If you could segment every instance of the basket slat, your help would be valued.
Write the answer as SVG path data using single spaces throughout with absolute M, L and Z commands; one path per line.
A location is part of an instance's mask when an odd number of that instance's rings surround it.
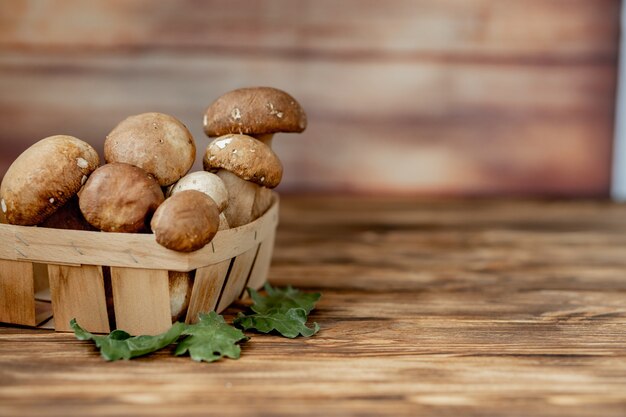
M 48 271 L 53 312 L 55 319 L 55 331 L 72 331 L 68 323 L 72 318 L 76 318 L 79 324 L 88 331 L 98 333 L 108 333 L 110 330 L 107 312 L 105 291 L 102 271 L 102 267 L 85 265 L 80 267 L 53 265 L 48 265 Z
M 190 301 L 186 318 L 186 323 L 196 323 L 198 319 L 198 314 L 204 312 L 208 312 L 215 309 L 220 293 L 227 275 L 230 264 L 230 260 L 226 260 L 218 264 L 200 268 L 196 272 Z
M 117 329 L 122 329 L 133 335 L 143 334 L 154 335 L 161 333 L 169 329 L 172 323 L 171 318 L 169 290 L 169 275 L 167 270 L 139 269 L 111 267 L 111 279 L 116 325 Z
M 2 322 L 33 326 L 37 325 L 36 318 L 36 313 L 34 293 L 34 287 L 33 264 L 29 262 L 24 262 L 0 260 L 0 321 Z
M 258 251 L 258 245 L 236 257 L 218 303 L 216 310 L 219 313 L 228 307 L 231 303 L 239 298 L 248 280 L 251 269 Z
M 272 233 L 262 242 L 254 265 L 247 284 L 246 286 L 257 290 L 263 286 L 267 279 L 271 262 L 273 252 L 275 237 L 275 233 Z M 244 299 L 248 294 L 244 290 Z

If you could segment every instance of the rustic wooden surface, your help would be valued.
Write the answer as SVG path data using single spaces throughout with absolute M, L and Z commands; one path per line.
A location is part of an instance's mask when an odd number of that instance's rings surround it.
M 255 0 L 185 0 L 173 2 L 146 0 L 2 0 L 0 8 L 0 178 L 14 158 L 29 145 L 46 136 L 62 133 L 74 135 L 101 149 L 105 135 L 127 115 L 148 111 L 170 112 L 188 125 L 202 150 L 208 142 L 201 130 L 202 112 L 211 101 L 230 89 L 252 85 L 272 85 L 293 93 L 309 114 L 309 128 L 301 135 L 277 135 L 274 142 L 287 171 L 282 190 L 333 190 L 395 193 L 608 195 L 614 118 L 620 0 L 367 0 Z
M 626 410 L 626 207 L 600 202 L 527 202 L 523 201 L 425 202 L 404 200 L 313 198 L 284 198 L 270 281 L 324 294 L 312 317 L 323 330 L 313 338 L 290 340 L 270 335 L 254 335 L 243 347 L 241 359 L 201 365 L 186 358 L 174 358 L 167 351 L 129 362 L 105 363 L 89 343 L 76 341 L 72 335 L 8 327 L 0 328 L 0 416 L 210 415 L 229 416 L 278 415 L 337 415 L 624 416 Z M 236 305 L 227 310 L 228 321 L 242 307 Z

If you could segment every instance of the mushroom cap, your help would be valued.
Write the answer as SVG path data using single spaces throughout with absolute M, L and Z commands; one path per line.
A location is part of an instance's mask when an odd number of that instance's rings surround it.
M 221 96 L 207 108 L 204 118 L 204 130 L 207 136 L 212 137 L 233 133 L 256 135 L 284 132 L 302 132 L 307 126 L 306 114 L 298 102 L 289 94 L 279 89 L 268 87 L 253 87 L 233 90 Z
M 154 112 L 130 116 L 121 122 L 107 135 L 104 146 L 105 162 L 121 162 L 130 164 L 141 168 L 155 177 L 161 186 L 166 186 L 172 184 L 186 174 L 194 163 L 196 152 L 195 144 L 191 134 L 184 124 L 172 116 Z
M 191 252 L 201 248 L 211 241 L 217 232 L 220 223 L 218 206 L 212 199 L 202 192 L 194 190 L 186 190 L 176 193 L 166 200 L 156 211 L 150 223 L 157 242 L 168 249 L 184 252 Z
M 96 230 L 93 226 L 86 221 L 80 210 L 78 196 L 76 195 L 72 197 L 72 198 L 40 224 L 39 227 L 42 227 L 58 229 L 79 230 L 93 231 Z
M 196 190 L 204 193 L 213 199 L 218 206 L 220 213 L 228 206 L 228 192 L 224 183 L 221 178 L 214 174 L 206 171 L 197 171 L 186 175 L 168 189 L 166 194 L 166 198 L 178 192 L 186 190 Z
M 130 233 L 146 231 L 151 217 L 157 208 L 164 200 L 163 192 L 154 177 L 142 169 L 132 165 L 123 163 L 111 163 L 103 166 L 94 171 L 85 184 L 79 195 L 79 205 L 85 219 L 93 226 L 104 231 Z
M 41 140 L 24 151 L 11 165 L 5 175 L 0 188 L 0 206 L 9 224 L 34 225 L 41 223 L 78 192 L 89 176 L 99 165 L 99 158 L 96 151 L 87 143 L 72 136 L 56 135 Z
M 243 180 L 252 182 L 270 188 L 276 187 L 281 182 L 283 169 L 281 162 L 271 148 L 258 140 L 246 135 L 230 134 L 215 139 L 207 146 L 203 161 L 204 169 L 213 172 L 223 169 L 233 173 Z

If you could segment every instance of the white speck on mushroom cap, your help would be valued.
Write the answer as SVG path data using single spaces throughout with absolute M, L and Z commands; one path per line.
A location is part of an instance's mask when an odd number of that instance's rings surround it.
M 215 142 L 215 145 L 221 149 L 224 149 L 227 145 L 231 143 L 232 139 L 233 138 L 224 138 L 226 139 L 219 140 Z
M 0 202 L 0 205 L 3 213 L 6 213 L 7 212 L 7 208 L 6 203 L 4 199 L 3 198 Z
M 264 176 L 260 178 L 260 182 L 264 182 L 265 181 L 265 177 Z
M 77 157 L 79 158 L 76 158 L 77 164 L 78 167 L 84 169 L 88 168 L 89 164 L 88 161 L 81 157 Z
M 52 205 L 55 201 L 55 199 L 54 198 L 50 198 L 49 201 Z
M 284 113 L 282 111 L 278 110 L 275 109 L 273 103 L 268 103 L 267 106 L 269 109 L 269 114 L 277 116 L 278 118 L 282 118 Z
M 242 116 L 241 117 L 241 112 L 239 108 L 233 108 L 231 115 L 232 119 L 236 120 L 240 120 Z

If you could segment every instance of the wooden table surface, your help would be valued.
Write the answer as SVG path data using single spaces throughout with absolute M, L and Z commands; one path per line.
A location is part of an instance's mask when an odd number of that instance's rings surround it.
M 626 207 L 600 202 L 456 201 L 425 202 L 408 199 L 291 198 L 283 198 L 281 221 L 270 282 L 324 293 L 312 317 L 323 329 L 315 337 L 290 340 L 271 335 L 255 335 L 243 346 L 241 359 L 200 364 L 162 352 L 139 360 L 105 363 L 90 344 L 75 340 L 73 335 L 0 326 L 0 416 L 169 415 L 286 415 L 337 415 L 626 416 Z M 242 306 L 234 306 L 226 313 L 228 320 Z

